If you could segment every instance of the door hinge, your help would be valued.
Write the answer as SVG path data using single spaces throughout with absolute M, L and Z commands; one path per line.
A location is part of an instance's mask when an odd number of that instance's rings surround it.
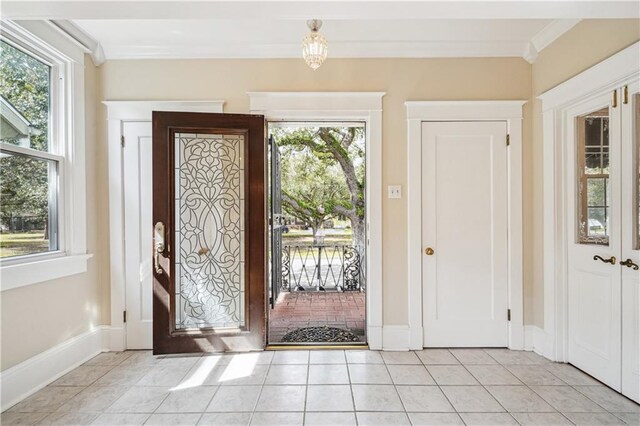
M 507 320 L 510 321 L 511 321 L 511 311 L 509 308 L 507 311 Z
M 124 311 L 123 312 L 123 322 L 126 323 L 127 321 L 127 314 L 126 310 Z
M 121 137 L 121 146 L 124 147 L 125 145 L 125 138 L 123 134 Z
M 510 144 L 510 136 L 508 133 L 506 136 L 506 145 L 509 146 Z

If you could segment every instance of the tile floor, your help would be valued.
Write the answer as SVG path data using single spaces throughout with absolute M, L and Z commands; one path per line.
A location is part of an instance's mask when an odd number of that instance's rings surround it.
M 153 357 L 149 351 L 130 351 L 119 353 L 102 353 L 0 415 L 0 423 L 4 426 L 20 424 L 185 425 L 500 425 L 611 425 L 640 425 L 640 406 L 613 391 L 569 365 L 552 363 L 530 352 L 511 351 L 504 349 L 434 349 L 410 352 L 342 351 L 285 351 L 227 355 Z

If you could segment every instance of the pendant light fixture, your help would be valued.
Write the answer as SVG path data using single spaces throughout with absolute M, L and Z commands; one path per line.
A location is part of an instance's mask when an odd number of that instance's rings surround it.
M 320 67 L 327 57 L 328 46 L 326 38 L 318 32 L 322 25 L 322 21 L 315 19 L 307 21 L 307 25 L 311 31 L 303 40 L 303 57 L 308 66 L 315 70 Z

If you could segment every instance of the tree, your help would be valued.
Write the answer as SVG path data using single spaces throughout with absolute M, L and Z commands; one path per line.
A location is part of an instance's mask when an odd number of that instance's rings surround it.
M 283 166 L 283 206 L 287 212 L 312 224 L 315 233 L 325 219 L 341 215 L 346 217 L 350 220 L 353 232 L 352 237 L 354 244 L 363 244 L 365 235 L 364 164 L 364 129 L 359 127 L 311 127 L 291 130 L 279 129 L 275 132 L 277 145 L 281 148 L 283 163 L 289 161 L 286 172 L 293 175 L 286 175 Z M 293 159 L 301 153 L 306 153 L 303 157 L 304 161 Z M 289 164 L 293 167 L 290 171 Z
M 49 67 L 39 61 L 4 42 L 0 42 L 0 94 L 12 104 L 33 126 L 41 131 L 39 135 L 34 135 L 30 138 L 31 148 L 38 150 L 46 151 L 48 147 L 47 131 L 49 108 Z M 11 217 L 24 216 L 46 218 L 48 213 L 48 171 L 49 165 L 45 162 L 14 155 L 3 155 L 0 159 L 0 187 L 1 221 L 7 224 Z M 17 140 L 6 138 L 2 142 L 16 145 Z
M 289 214 L 310 225 L 315 236 L 324 222 L 337 216 L 334 205 L 348 203 L 349 193 L 344 181 L 341 171 L 337 165 L 324 159 L 319 159 L 308 149 L 299 149 L 285 146 L 281 153 L 282 198 L 284 210 Z

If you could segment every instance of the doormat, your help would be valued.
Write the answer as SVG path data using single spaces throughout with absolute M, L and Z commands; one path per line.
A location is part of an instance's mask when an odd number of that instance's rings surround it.
M 359 338 L 355 334 L 350 331 L 338 328 L 323 326 L 319 327 L 307 327 L 294 330 L 284 335 L 281 342 L 294 342 L 298 343 L 305 342 L 359 342 Z

